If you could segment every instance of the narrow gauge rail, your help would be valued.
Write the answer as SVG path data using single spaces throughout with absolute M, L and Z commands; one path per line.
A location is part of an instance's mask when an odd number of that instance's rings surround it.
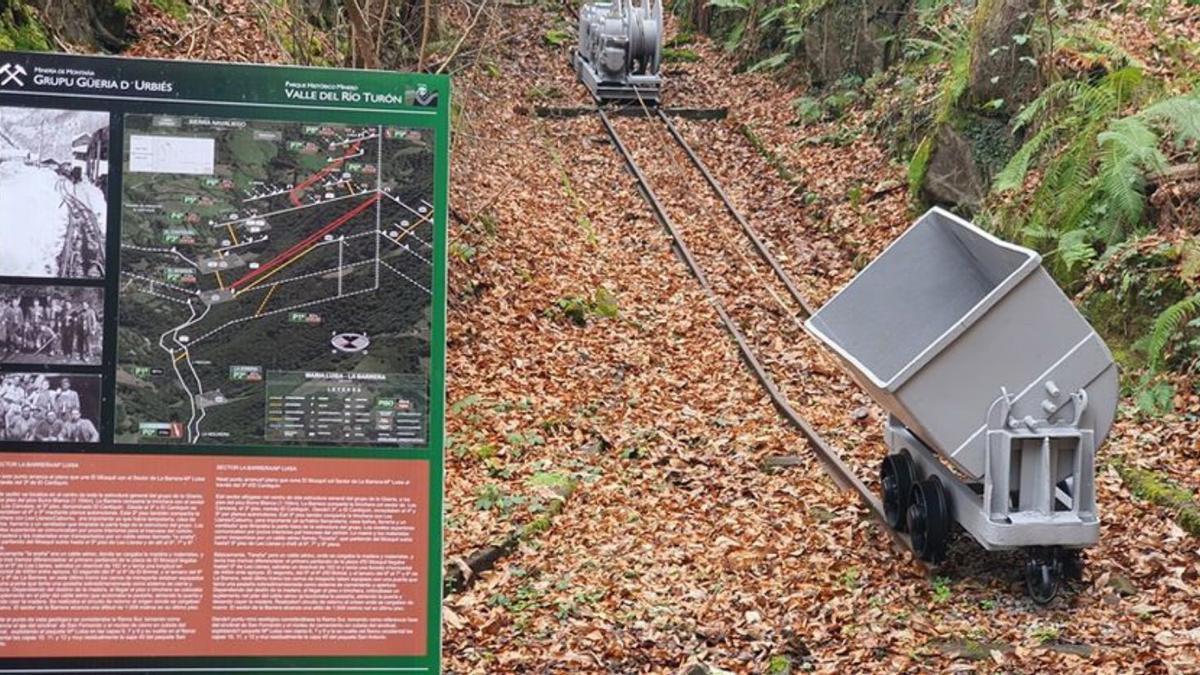
M 704 292 L 726 330 L 734 340 L 742 357 L 781 415 L 806 438 L 811 449 L 840 488 L 852 490 L 897 542 L 911 551 L 911 544 L 908 535 L 887 526 L 883 506 L 880 500 L 843 460 L 840 453 L 793 407 L 755 350 L 742 327 L 735 321 L 720 294 L 710 281 L 708 275 L 698 262 L 677 224 L 671 217 L 645 173 L 620 135 L 603 104 L 596 99 L 596 111 L 615 147 L 634 177 L 653 214 L 668 232 L 681 258 Z M 644 109 L 645 118 L 659 121 L 678 147 L 684 152 L 692 166 L 701 173 L 706 183 L 749 242 L 757 255 L 770 269 L 800 312 L 802 319 L 812 314 L 812 306 L 766 246 L 758 232 L 750 225 L 703 162 L 686 141 L 676 126 L 661 109 Z
M 58 274 L 62 276 L 99 278 L 103 277 L 105 264 L 104 237 L 97 221 L 95 214 L 87 204 L 74 195 L 66 180 L 62 179 L 58 184 L 57 189 L 68 210 L 68 223 L 60 253 L 57 262 L 59 267 Z

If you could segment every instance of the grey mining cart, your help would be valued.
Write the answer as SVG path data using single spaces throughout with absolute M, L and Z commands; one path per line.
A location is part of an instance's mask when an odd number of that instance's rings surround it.
M 579 44 L 573 56 L 573 64 L 579 78 L 599 101 L 623 101 L 655 104 L 660 100 L 663 20 L 661 0 L 641 0 L 641 5 L 634 5 L 631 0 L 585 4 L 579 11 Z
M 889 526 L 909 533 L 915 554 L 934 564 L 944 558 L 951 522 L 956 522 L 987 550 L 1025 549 L 1030 554 L 1024 570 L 1027 589 L 1035 602 L 1047 603 L 1056 595 L 1062 575 L 1077 563 L 1077 551 L 1098 542 L 1099 527 L 1094 480 L 1096 451 L 1110 430 L 1119 396 L 1117 370 L 1108 348 L 1041 266 L 1038 253 L 1000 240 L 946 211 L 934 208 L 919 220 L 805 323 L 809 332 L 835 352 L 850 375 L 890 414 L 884 437 L 890 451 L 879 467 L 882 501 Z

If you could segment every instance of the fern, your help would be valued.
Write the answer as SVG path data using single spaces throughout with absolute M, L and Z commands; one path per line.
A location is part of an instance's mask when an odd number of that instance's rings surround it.
M 939 41 L 920 38 L 908 38 L 903 41 L 906 46 L 919 48 L 922 53 L 937 53 L 947 55 L 954 53 L 956 46 L 955 44 Z
M 1142 113 L 1143 117 L 1149 121 L 1167 125 L 1174 129 L 1176 137 L 1176 144 L 1181 147 L 1191 141 L 1200 142 L 1200 94 L 1193 94 L 1189 96 L 1180 96 L 1163 101 L 1148 108 Z
M 1179 246 L 1180 260 L 1180 277 L 1190 286 L 1194 286 L 1200 278 L 1200 237 L 1192 237 L 1183 241 Z
M 1063 49 L 1074 54 L 1087 62 L 1092 67 L 1102 65 L 1108 70 L 1121 66 L 1131 66 L 1143 69 L 1145 64 L 1127 51 L 1099 34 L 1094 27 L 1085 25 L 1077 27 L 1063 36 L 1061 40 Z
M 1077 266 L 1090 266 L 1097 256 L 1097 251 L 1092 242 L 1093 232 L 1087 229 L 1079 229 L 1064 233 L 1059 237 L 1058 246 L 1056 252 L 1067 269 L 1073 269 Z
M 1012 125 L 1014 131 L 1018 131 L 1028 126 L 1043 115 L 1055 104 L 1065 100 L 1068 101 L 1080 96 L 1086 84 L 1078 80 L 1060 80 L 1049 85 L 1032 101 L 1028 104 L 1013 118 Z
M 784 3 L 770 9 L 762 15 L 759 21 L 759 26 L 763 28 L 769 27 L 778 22 L 781 18 L 785 17 L 793 3 Z
M 771 70 L 779 68 L 787 62 L 792 55 L 788 52 L 784 51 L 773 55 L 758 62 L 749 67 L 746 72 L 751 73 L 763 70 Z
M 1143 347 L 1148 356 L 1151 369 L 1158 370 L 1164 362 L 1163 354 L 1168 344 L 1184 323 L 1200 312 L 1200 292 L 1181 300 L 1172 305 L 1159 314 L 1155 320 L 1151 331 L 1143 343 Z
M 969 85 L 971 52 L 969 42 L 964 39 L 957 47 L 952 57 L 950 65 L 950 71 L 943 84 L 939 109 L 936 115 L 936 120 L 940 123 L 948 121 L 952 115 L 956 105 Z
M 748 15 L 753 6 L 753 0 L 707 0 L 709 6 L 715 9 L 736 17 L 723 42 L 723 46 L 726 51 L 732 52 L 736 50 L 741 43 L 747 27 L 747 18 L 743 15 Z
M 746 21 L 739 21 L 730 32 L 723 45 L 726 51 L 732 52 L 736 50 L 738 46 L 741 42 L 746 29 Z
M 748 11 L 751 5 L 750 0 L 707 0 L 709 6 L 717 9 L 726 10 L 731 10 L 743 12 Z
M 1134 116 L 1115 121 L 1097 139 L 1102 150 L 1098 176 L 1097 201 L 1105 206 L 1109 217 L 1108 232 L 1110 241 L 1115 241 L 1123 237 L 1127 227 L 1140 222 L 1145 205 L 1145 172 L 1161 170 L 1167 162 L 1158 147 L 1161 139 L 1141 118 Z
M 1138 114 L 1121 117 L 1121 112 L 1154 90 L 1138 68 L 1126 65 L 1092 82 L 1073 80 L 1053 83 L 1013 118 L 1013 127 L 1036 129 L 992 180 L 994 193 L 1007 193 L 1021 187 L 1038 157 L 1050 157 L 1042 166 L 1042 177 L 1031 199 L 1011 205 L 999 220 L 1002 230 L 1019 235 L 1031 229 L 1055 231 L 1057 236 L 1039 239 L 1042 244 L 1050 243 L 1060 254 L 1056 262 L 1060 279 L 1069 284 L 1096 251 L 1089 246 L 1090 254 L 1080 243 L 1088 239 L 1115 245 L 1141 224 L 1146 204 L 1146 176 L 1166 165 L 1159 128 L 1169 126 L 1177 129 L 1178 138 L 1190 137 L 1200 122 L 1192 118 L 1194 100 L 1165 101 Z M 1084 230 L 1088 235 L 1067 235 Z
M 1022 145 L 1005 166 L 995 177 L 993 183 L 993 189 L 1001 193 L 1016 189 L 1023 185 L 1028 172 L 1030 163 L 1037 152 L 1061 129 L 1063 125 L 1046 125 Z
M 802 43 L 809 19 L 828 4 L 830 0 L 788 0 L 770 7 L 757 21 L 758 53 L 767 55 L 748 68 L 750 72 L 777 68 L 788 62 Z M 742 0 L 722 0 L 726 2 L 737 2 Z
M 1105 75 L 1100 86 L 1085 90 L 1083 96 L 1085 104 L 1091 105 L 1120 107 L 1123 103 L 1127 103 L 1144 81 L 1144 77 L 1142 69 L 1136 66 L 1128 66 Z

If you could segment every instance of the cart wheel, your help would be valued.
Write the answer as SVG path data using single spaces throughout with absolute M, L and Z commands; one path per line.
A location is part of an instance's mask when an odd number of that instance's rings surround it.
M 1077 582 L 1082 581 L 1085 564 L 1084 553 L 1081 549 L 1065 549 L 1061 551 L 1062 569 L 1063 577 L 1068 580 Z
M 941 482 L 935 475 L 914 484 L 910 494 L 910 504 L 907 510 L 907 523 L 914 551 L 921 560 L 932 563 L 940 562 L 944 558 L 947 544 L 950 517 L 947 498 Z
M 1063 562 L 1057 551 L 1032 550 L 1024 568 L 1026 589 L 1031 599 L 1038 605 L 1045 605 L 1049 603 L 1056 597 L 1061 585 L 1063 573 Z
M 905 454 L 891 454 L 883 458 L 880 469 L 880 480 L 882 492 L 882 502 L 887 523 L 892 528 L 898 531 L 907 530 L 906 515 L 910 501 L 910 495 L 913 486 L 917 481 L 915 467 L 910 457 Z

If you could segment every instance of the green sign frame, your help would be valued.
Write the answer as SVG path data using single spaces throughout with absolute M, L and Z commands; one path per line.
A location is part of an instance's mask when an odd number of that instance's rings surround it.
M 0 52 L 0 109 L 27 108 L 98 111 L 110 114 L 114 132 L 108 138 L 107 177 L 95 183 L 108 194 L 104 219 L 107 268 L 101 279 L 54 279 L 64 287 L 98 287 L 104 290 L 103 345 L 97 362 L 45 363 L 0 361 L 0 374 L 68 374 L 78 379 L 99 376 L 101 394 L 97 440 L 34 442 L 0 438 L 0 460 L 14 456 L 65 457 L 85 455 L 137 456 L 156 462 L 173 458 L 234 457 L 326 459 L 417 460 L 428 465 L 427 507 L 418 526 L 427 528 L 425 642 L 423 654 L 363 656 L 339 653 L 334 645 L 328 655 L 222 654 L 219 650 L 172 656 L 61 656 L 52 651 L 16 658 L 0 657 L 0 672 L 397 672 L 440 673 L 445 389 L 446 270 L 451 84 L 448 76 L 373 71 Z M 417 130 L 432 140 L 432 198 L 428 250 L 420 251 L 428 261 L 428 352 L 416 356 L 428 380 L 427 396 L 419 405 L 427 413 L 421 442 L 392 442 L 391 437 L 358 444 L 350 440 L 332 443 L 312 441 L 322 428 L 305 428 L 293 442 L 277 443 L 266 433 L 260 442 L 230 441 L 187 427 L 185 437 L 172 436 L 184 420 L 145 424 L 140 439 L 133 439 L 117 381 L 128 382 L 131 375 L 168 387 L 170 364 L 128 362 L 119 309 L 126 300 L 121 271 L 131 252 L 121 232 L 131 217 L 124 204 L 123 180 L 131 164 L 129 131 L 118 133 L 132 117 L 231 120 L 279 125 L 301 124 L 378 129 L 381 168 L 384 138 L 394 129 Z M 270 375 L 270 368 L 238 363 L 210 364 L 226 373 L 235 391 Z M 51 280 L 23 278 L 0 269 L 0 287 L 32 288 Z M 267 275 L 258 265 L 241 270 L 243 285 L 230 291 L 234 296 Z M 182 284 L 188 266 L 165 269 L 153 283 Z M 339 363 L 350 360 L 362 343 L 354 334 L 342 338 L 345 354 L 336 354 Z M 160 159 L 162 176 L 188 169 L 159 148 Z M 320 326 L 321 318 L 289 311 L 279 320 Z M 171 221 L 169 252 L 184 228 L 182 216 Z M 314 199 L 303 184 L 290 186 L 293 200 Z M 395 392 L 381 394 L 384 409 L 398 401 Z M 179 358 L 191 365 L 186 344 L 178 344 Z M 290 346 L 283 341 L 270 347 L 284 353 Z M 275 138 L 275 127 L 265 128 L 262 138 Z M 64 161 L 57 166 L 61 175 L 71 173 Z M 200 198 L 190 195 L 184 203 L 192 207 Z M 218 410 L 211 397 L 200 404 Z M 342 264 L 339 258 L 337 276 L 341 284 Z M 383 202 L 380 190 L 371 197 Z

